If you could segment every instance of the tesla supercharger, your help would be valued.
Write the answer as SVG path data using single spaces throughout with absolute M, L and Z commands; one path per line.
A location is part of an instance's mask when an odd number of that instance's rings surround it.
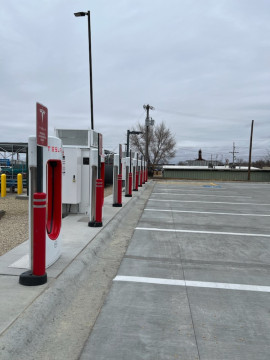
M 90 197 L 89 218 L 89 223 L 94 222 L 95 222 L 96 202 L 96 181 L 98 178 L 98 158 L 99 152 L 98 148 L 90 148 Z
M 114 158 L 113 175 L 113 207 L 122 207 L 122 183 L 121 164 L 121 158 L 119 154 L 114 154 Z
M 139 158 L 138 163 L 138 186 L 141 187 L 142 185 L 142 162 Z
M 138 191 L 139 181 L 139 154 L 137 153 L 135 153 L 136 168 L 135 175 L 135 186 L 134 191 Z
M 52 265 L 60 256 L 61 252 L 61 233 L 62 211 L 62 140 L 56 137 L 48 137 L 48 147 L 42 147 L 43 157 L 43 192 L 46 193 L 46 259 L 45 266 L 48 267 Z M 30 136 L 28 143 L 28 156 L 29 178 L 29 228 L 30 250 L 30 259 L 32 265 L 33 247 L 33 194 L 36 193 L 37 173 L 37 158 L 36 153 L 37 145 L 35 136 Z
M 115 206 L 116 207 L 118 203 L 118 184 L 119 166 L 119 154 L 114 154 L 113 163 L 113 206 Z
M 133 171 L 133 165 L 134 167 L 133 158 L 133 154 L 131 150 L 130 149 L 129 160 L 129 166 L 128 183 L 128 196 L 131 197 L 132 197 L 133 183 L 134 176 Z
M 114 154 L 113 171 L 113 202 L 112 206 L 115 207 L 122 207 L 122 145 L 119 145 L 119 154 Z
M 145 184 L 145 160 L 143 156 L 142 155 L 141 162 L 142 166 L 141 164 L 142 167 L 142 184 Z
M 132 160 L 132 185 L 133 191 L 136 191 L 136 180 L 137 164 L 137 154 L 136 151 L 133 155 Z
M 129 180 L 130 164 L 130 157 L 125 157 L 124 162 L 125 166 L 124 164 L 125 180 L 125 197 L 130 197 L 131 195 L 129 193 Z

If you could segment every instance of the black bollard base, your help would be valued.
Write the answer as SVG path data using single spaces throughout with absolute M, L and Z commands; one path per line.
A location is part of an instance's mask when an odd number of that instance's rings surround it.
M 132 195 L 131 194 L 127 194 L 127 195 L 124 196 L 126 197 L 132 197 Z
M 40 276 L 39 276 L 32 274 L 32 270 L 28 270 L 20 275 L 19 279 L 19 283 L 22 285 L 29 286 L 35 286 L 42 285 L 46 283 L 47 283 L 47 275 L 46 271 L 45 274 Z
M 111 206 L 115 207 L 122 207 L 122 204 L 116 203 Z
M 91 227 L 102 227 L 103 226 L 102 222 L 90 221 L 89 223 L 88 221 L 88 226 Z

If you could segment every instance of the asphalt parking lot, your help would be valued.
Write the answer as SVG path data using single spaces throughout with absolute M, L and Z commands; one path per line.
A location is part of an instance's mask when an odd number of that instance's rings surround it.
M 105 303 L 81 355 L 81 359 L 108 359 L 112 360 L 149 359 L 217 360 L 222 359 L 269 360 L 270 355 L 270 234 L 269 230 L 270 210 L 270 184 L 248 183 L 223 183 L 172 181 L 161 182 L 156 183 L 139 222 L 136 227 L 127 251 Z

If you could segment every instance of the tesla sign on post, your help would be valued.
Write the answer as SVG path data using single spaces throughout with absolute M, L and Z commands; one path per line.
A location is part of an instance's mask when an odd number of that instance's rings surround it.
M 48 109 L 44 106 L 38 103 L 36 105 L 36 133 L 37 145 L 40 146 L 48 146 Z
M 44 106 L 39 103 L 36 103 L 36 131 L 37 153 L 37 192 L 42 192 L 43 190 L 43 148 L 41 147 L 47 147 L 48 145 L 48 109 Z

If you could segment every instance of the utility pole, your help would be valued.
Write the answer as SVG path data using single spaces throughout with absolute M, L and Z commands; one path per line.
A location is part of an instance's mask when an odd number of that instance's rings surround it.
M 154 107 L 147 104 L 148 105 L 143 105 L 143 107 L 146 111 L 146 118 L 145 122 L 146 130 L 145 147 L 145 157 L 147 164 L 147 169 L 149 165 L 149 155 L 148 151 L 149 141 L 149 127 L 150 125 L 154 125 L 154 121 L 153 119 L 149 117 L 149 109 L 154 110 Z
M 252 120 L 251 127 L 250 143 L 249 152 L 249 158 L 248 173 L 248 179 L 250 182 L 250 175 L 251 161 L 252 145 L 253 134 L 253 130 L 254 120 Z
M 233 163 L 232 167 L 234 168 L 235 164 L 234 166 L 234 162 L 236 158 L 235 154 L 240 152 L 235 151 L 235 144 L 233 141 L 233 151 L 229 153 L 232 153 L 233 155 Z

